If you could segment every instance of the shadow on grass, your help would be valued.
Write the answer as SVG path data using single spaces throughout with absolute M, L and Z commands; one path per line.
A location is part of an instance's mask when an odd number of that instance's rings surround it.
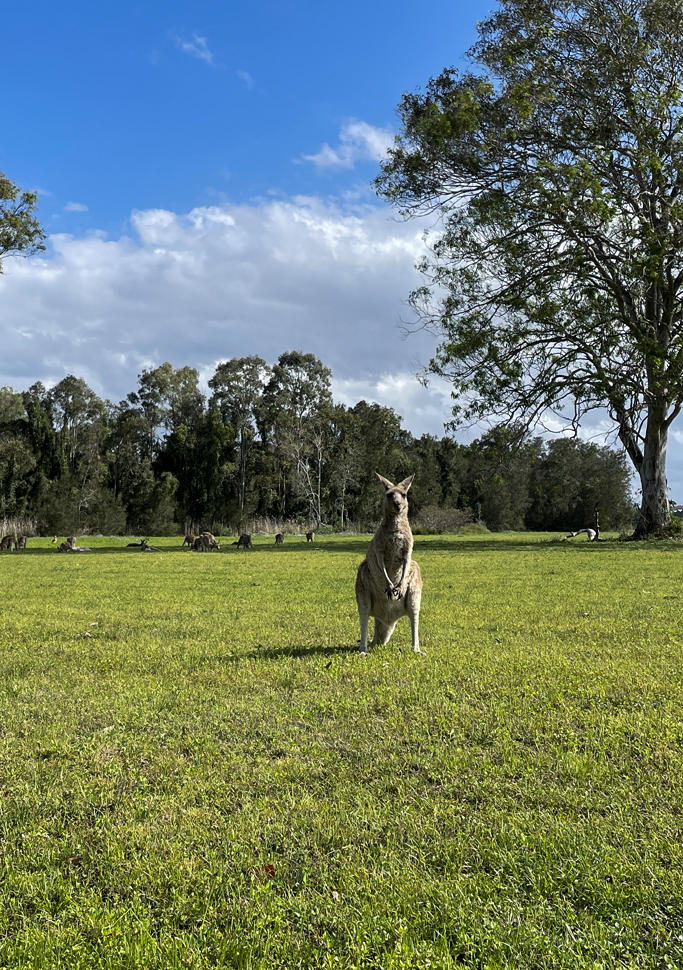
M 343 654 L 352 654 L 358 652 L 358 644 L 350 645 L 324 646 L 323 645 L 311 646 L 257 647 L 251 652 L 246 655 L 249 659 L 277 659 L 287 657 L 299 659 L 318 656 L 323 658 Z

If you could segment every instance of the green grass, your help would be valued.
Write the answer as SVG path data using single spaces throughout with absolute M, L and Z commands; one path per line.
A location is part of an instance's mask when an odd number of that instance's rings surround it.
M 407 619 L 401 622 L 391 643 L 359 658 L 353 581 L 369 537 L 255 542 L 255 549 L 197 555 L 180 549 L 179 540 L 152 540 L 165 551 L 147 556 L 115 539 L 89 540 L 93 555 L 57 555 L 46 540 L 0 558 L 0 967 L 55 968 L 129 967 L 542 968 L 683 967 L 683 588 L 683 547 L 673 543 L 556 543 L 536 535 L 501 536 L 419 537 L 414 550 L 425 580 L 421 636 L 426 657 L 413 656 Z

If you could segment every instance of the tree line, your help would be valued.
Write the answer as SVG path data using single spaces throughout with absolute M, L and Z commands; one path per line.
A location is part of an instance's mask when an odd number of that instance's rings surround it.
M 461 510 L 460 522 L 471 516 L 493 529 L 568 530 L 591 524 L 595 505 L 600 507 L 603 528 L 628 529 L 634 518 L 625 453 L 576 439 L 521 437 L 510 427 L 498 426 L 470 444 L 460 444 L 451 437 L 412 436 L 393 409 L 361 400 L 352 408 L 333 402 L 330 370 L 312 354 L 295 351 L 283 353 L 272 367 L 256 355 L 219 363 L 203 394 L 197 369 L 187 366 L 175 368 L 168 362 L 139 374 L 137 388 L 116 404 L 101 399 L 82 378 L 69 375 L 48 390 L 40 381 L 20 393 L 9 387 L 0 388 L 0 514 L 6 519 L 33 519 L 35 530 L 44 534 L 177 534 L 185 529 L 212 526 L 217 533 L 238 529 L 257 516 L 359 530 L 375 526 L 382 496 L 374 472 L 398 481 L 415 472 L 411 498 L 412 519 L 434 520 L 433 510 Z

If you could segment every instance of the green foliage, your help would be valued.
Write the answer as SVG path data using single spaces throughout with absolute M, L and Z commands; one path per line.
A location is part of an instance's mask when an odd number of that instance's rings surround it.
M 415 552 L 425 578 L 422 631 L 426 658 L 411 654 L 409 627 L 400 624 L 390 645 L 359 658 L 352 579 L 368 539 L 291 540 L 280 549 L 257 538 L 253 551 L 200 555 L 181 551 L 177 540 L 153 540 L 164 551 L 148 555 L 111 540 L 89 540 L 93 555 L 65 556 L 36 541 L 24 552 L 0 554 L 3 607 L 0 622 L 3 879 L 0 885 L 0 964 L 20 970 L 215 967 L 417 970 L 422 967 L 587 970 L 597 967 L 677 967 L 682 961 L 683 853 L 681 837 L 683 684 L 678 543 L 550 543 L 529 535 L 418 539 Z
M 259 357 L 241 358 L 219 364 L 209 383 L 213 393 L 208 402 L 198 387 L 198 371 L 165 364 L 140 376 L 138 390 L 116 405 L 101 400 L 83 380 L 70 375 L 49 391 L 39 382 L 20 395 L 8 387 L 0 390 L 0 515 L 34 517 L 42 534 L 124 533 L 170 535 L 231 523 L 238 530 L 253 518 L 280 518 L 331 528 L 374 529 L 380 515 L 382 497 L 374 474 L 378 469 L 395 482 L 415 473 L 410 503 L 415 516 L 428 507 L 459 517 L 468 507 L 492 529 L 531 528 L 580 528 L 592 523 L 594 504 L 601 504 L 604 526 L 626 522 L 630 512 L 629 481 L 623 458 L 612 451 L 576 442 L 545 445 L 540 439 L 528 439 L 518 429 L 496 428 L 468 446 L 426 435 L 416 439 L 401 427 L 401 418 L 391 409 L 362 401 L 350 408 L 332 403 L 329 388 L 330 373 L 316 357 L 295 352 L 283 355 L 271 371 Z
M 2 272 L 2 259 L 14 255 L 32 255 L 46 249 L 42 241 L 46 236 L 35 215 L 38 199 L 36 192 L 22 191 L 0 171 L 0 272 Z
M 498 423 L 535 425 L 544 413 L 574 429 L 592 409 L 606 409 L 641 481 L 643 495 L 639 531 L 650 533 L 668 521 L 665 457 L 668 429 L 683 405 L 683 316 L 681 312 L 683 213 L 679 178 L 683 163 L 683 3 L 630 0 L 622 4 L 591 0 L 506 0 L 478 26 L 479 40 L 469 52 L 474 71 L 446 70 L 427 84 L 424 92 L 404 95 L 399 108 L 403 128 L 376 182 L 378 192 L 409 215 L 439 213 L 444 221 L 421 266 L 426 282 L 410 296 L 420 326 L 430 326 L 442 338 L 429 369 L 453 381 L 455 424 L 493 416 Z

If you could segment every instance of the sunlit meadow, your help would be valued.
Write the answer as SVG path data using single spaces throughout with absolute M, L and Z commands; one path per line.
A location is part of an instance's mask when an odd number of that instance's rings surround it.
M 0 819 L 0 967 L 15 968 L 421 968 L 425 967 L 518 968 L 677 967 L 683 965 L 683 674 L 681 625 L 683 544 L 562 541 L 545 535 L 417 537 L 415 552 L 424 576 L 421 656 L 414 656 L 405 619 L 390 644 L 360 658 L 353 581 L 370 537 L 287 538 L 282 547 L 257 536 L 253 550 L 238 550 L 224 539 L 220 553 L 197 554 L 180 548 L 180 539 L 155 540 L 162 551 L 145 555 L 117 538 L 89 539 L 93 554 L 59 555 L 47 540 L 30 540 L 28 550 L 0 554 Z

